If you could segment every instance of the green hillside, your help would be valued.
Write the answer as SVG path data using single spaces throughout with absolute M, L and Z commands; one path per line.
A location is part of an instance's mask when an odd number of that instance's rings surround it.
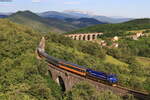
M 150 19 L 135 19 L 137 20 L 133 20 L 128 22 L 116 24 L 105 24 L 97 25 L 85 28 L 84 28 L 70 32 L 67 34 L 72 33 L 80 33 L 95 32 L 103 32 L 109 36 L 115 36 L 115 35 L 119 36 L 128 35 L 123 32 L 128 31 L 137 30 L 146 29 L 150 29 Z
M 47 73 L 47 65 L 44 61 L 40 61 L 36 59 L 35 53 L 35 49 L 37 46 L 43 34 L 28 27 L 18 24 L 13 23 L 8 20 L 4 19 L 0 19 L 0 48 L 1 46 L 0 53 L 0 99 L 3 100 L 71 100 L 77 100 L 77 97 L 83 100 L 91 100 L 87 98 L 100 98 L 103 100 L 123 100 L 123 98 L 116 95 L 111 92 L 106 91 L 104 92 L 99 92 L 94 88 L 86 83 L 81 83 L 77 85 L 70 91 L 63 93 L 62 94 L 61 87 L 56 84 L 50 77 Z M 139 64 L 135 61 L 128 63 L 128 67 L 124 60 L 112 58 L 108 59 L 106 53 L 112 54 L 112 52 L 106 49 L 101 48 L 98 44 L 89 42 L 81 41 L 75 41 L 65 37 L 61 35 L 51 33 L 49 34 L 44 34 L 47 39 L 46 44 L 46 51 L 51 55 L 58 58 L 91 68 L 96 70 L 108 72 L 117 74 L 119 79 L 119 83 L 125 86 L 133 89 L 140 90 L 150 91 L 150 79 L 149 75 L 150 71 L 149 68 L 143 66 Z M 115 62 L 120 64 L 115 64 L 110 61 L 110 59 L 114 59 Z M 129 57 L 124 59 L 130 59 Z M 124 99 L 127 100 L 132 100 L 130 99 Z M 131 96 L 128 97 L 131 98 Z M 100 99 L 95 99 L 98 100 Z
M 145 18 L 143 19 L 137 19 L 129 21 L 130 22 L 126 22 L 124 23 L 133 24 L 150 24 L 150 18 Z
M 118 60 L 111 56 L 107 55 L 105 59 L 105 62 L 110 63 L 121 66 L 127 66 L 129 65 L 125 63 Z
M 7 19 L 11 19 L 10 20 L 19 24 L 22 24 L 32 28 L 38 31 L 43 32 L 60 32 L 58 33 L 63 32 L 70 31 L 74 29 L 76 29 L 78 28 L 74 26 L 63 21 L 57 19 L 51 18 L 46 19 L 39 16 L 29 11 L 20 11 L 16 13 L 15 13 L 8 17 L 10 18 Z
M 137 57 L 136 59 L 144 66 L 148 68 L 150 65 L 150 58 L 142 57 Z

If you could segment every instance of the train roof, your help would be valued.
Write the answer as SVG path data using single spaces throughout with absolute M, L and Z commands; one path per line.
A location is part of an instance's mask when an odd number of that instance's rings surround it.
M 87 69 L 94 73 L 99 74 L 106 76 L 109 75 L 107 73 L 99 71 L 95 71 L 91 69 Z
M 54 60 L 58 62 L 61 62 L 61 60 L 51 56 L 46 57 L 49 59 L 47 60 Z
M 49 61 L 50 60 L 57 61 L 59 63 L 63 62 L 61 63 L 63 63 L 72 65 L 83 69 L 88 69 L 86 67 L 78 65 L 79 64 L 73 64 L 75 63 L 68 62 L 64 60 L 53 57 L 48 55 L 47 57 Z
M 59 62 L 63 61 L 52 56 L 50 56 L 46 53 L 45 52 L 41 52 L 42 56 L 43 56 L 49 61 L 50 60 L 58 62 Z
M 107 73 L 100 71 L 96 71 L 91 69 L 87 69 L 94 73 L 103 75 L 107 76 L 116 75 L 116 74 Z

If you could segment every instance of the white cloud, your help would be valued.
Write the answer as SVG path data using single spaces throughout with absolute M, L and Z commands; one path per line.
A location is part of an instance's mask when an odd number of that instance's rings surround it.
M 64 2 L 64 4 L 71 5 L 80 4 L 80 2 L 76 1 L 67 1 L 69 2 Z
M 85 14 L 93 15 L 97 15 L 96 12 L 91 11 L 87 10 L 83 10 L 75 9 L 69 9 L 71 10 L 66 10 L 63 12 L 72 12 Z
M 10 4 L 0 3 L 0 6 L 4 6 L 9 7 L 15 6 L 17 5 Z
M 41 0 L 32 0 L 32 2 L 41 2 Z

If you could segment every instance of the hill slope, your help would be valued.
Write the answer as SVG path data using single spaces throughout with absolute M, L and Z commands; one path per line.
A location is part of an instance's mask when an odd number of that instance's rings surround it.
M 84 27 L 92 26 L 98 24 L 106 24 L 104 23 L 99 21 L 93 18 L 83 18 L 75 19 L 71 18 L 67 18 L 63 20 L 65 20 L 65 21 L 74 25 L 81 28 Z
M 36 45 L 40 36 L 40 33 L 29 28 L 24 26 L 13 23 L 8 20 L 0 19 L 0 44 L 3 48 L 0 49 L 0 95 L 0 99 L 5 100 L 11 100 L 9 99 L 17 100 L 28 100 L 26 99 L 33 100 L 38 100 L 42 98 L 46 98 L 51 100 L 55 97 L 51 95 L 51 90 L 48 84 L 46 79 L 38 72 L 38 66 L 41 66 L 42 62 L 41 64 L 37 62 L 36 58 L 34 53 Z M 43 92 L 39 92 L 42 90 Z M 57 86 L 58 85 L 54 86 L 57 87 Z M 45 94 L 43 94 L 44 91 Z
M 121 62 L 114 58 L 110 57 L 106 57 L 106 61 L 105 58 L 106 54 L 104 49 L 103 49 L 97 44 L 89 42 L 81 41 L 74 41 L 61 35 L 50 33 L 52 34 L 42 34 L 36 31 L 35 31 L 28 27 L 18 24 L 12 23 L 11 21 L 4 19 L 0 19 L 0 48 L 0 63 L 0 98 L 3 100 L 10 100 L 10 98 L 14 100 L 28 100 L 26 99 L 32 100 L 47 99 L 51 100 L 55 100 L 62 99 L 63 97 L 60 87 L 56 84 L 51 79 L 47 73 L 47 65 L 42 61 L 37 61 L 35 54 L 35 49 L 40 40 L 41 36 L 46 36 L 48 40 L 46 42 L 46 50 L 49 55 L 71 62 L 91 68 L 100 71 L 118 74 L 117 75 L 119 79 L 119 83 L 124 86 L 136 89 L 150 91 L 150 83 L 149 85 L 150 80 L 149 76 L 150 70 L 146 67 L 140 66 L 134 62 L 128 66 L 124 63 Z M 87 97 L 87 93 L 90 99 L 91 98 L 91 94 L 97 97 L 95 90 L 88 87 L 89 86 L 84 86 L 80 85 L 79 87 L 87 88 L 82 90 L 82 94 L 86 94 L 84 96 L 77 92 L 75 94 L 81 97 Z M 114 98 L 113 94 L 109 92 L 105 97 Z M 73 96 L 69 93 L 64 98 L 73 98 Z M 111 63 L 111 59 L 115 60 L 115 64 Z M 127 49 L 122 57 L 129 51 Z M 101 96 L 101 92 L 98 98 L 102 97 L 102 100 L 104 96 Z M 122 55 L 120 52 L 118 56 Z M 80 91 L 78 88 L 76 91 Z M 84 90 L 88 90 L 87 92 Z
M 142 19 L 137 19 L 130 21 L 124 23 L 131 24 L 150 24 L 150 18 L 146 18 Z

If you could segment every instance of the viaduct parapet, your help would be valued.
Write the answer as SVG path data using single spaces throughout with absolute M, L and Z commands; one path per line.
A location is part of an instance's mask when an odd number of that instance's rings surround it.
M 96 40 L 98 36 L 102 35 L 104 33 L 82 33 L 80 34 L 71 34 L 65 35 L 65 37 L 69 37 L 73 39 L 74 40 L 82 40 L 89 41 Z

